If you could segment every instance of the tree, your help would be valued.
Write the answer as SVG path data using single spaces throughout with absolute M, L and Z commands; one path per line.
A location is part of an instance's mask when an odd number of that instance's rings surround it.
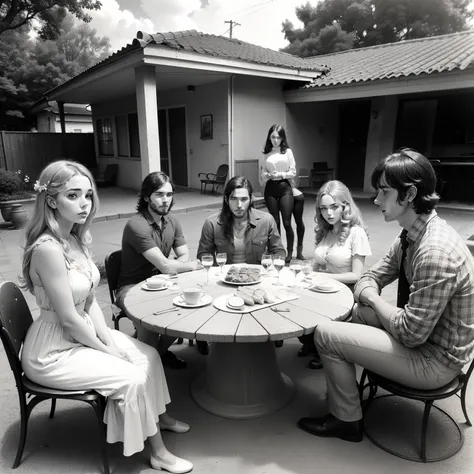
M 41 39 L 56 39 L 61 33 L 61 25 L 68 11 L 80 20 L 87 23 L 91 21 L 91 17 L 85 10 L 99 10 L 102 6 L 100 0 L 0 0 L 0 35 L 9 30 L 13 30 L 26 25 L 30 26 L 33 19 L 39 24 L 38 33 Z
M 282 22 L 282 31 L 290 44 L 281 51 L 304 57 L 326 54 L 350 49 L 457 32 L 468 28 L 468 21 L 473 17 L 473 13 L 469 8 L 470 0 L 323 0 L 314 7 L 308 3 L 296 8 L 296 16 L 303 24 L 303 28 L 295 29 L 289 19 Z
M 82 23 L 75 25 L 73 16 L 68 15 L 61 25 L 65 32 L 58 37 L 57 41 L 47 41 L 33 40 L 29 38 L 29 28 L 25 27 L 5 32 L 0 43 L 0 129 L 29 129 L 32 123 L 26 112 L 31 105 L 49 90 L 61 84 L 102 60 L 110 54 L 110 40 L 106 37 L 99 37 L 95 29 L 86 24 Z

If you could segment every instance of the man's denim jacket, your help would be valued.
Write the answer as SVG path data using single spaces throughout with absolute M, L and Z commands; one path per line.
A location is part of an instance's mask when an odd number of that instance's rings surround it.
M 251 264 L 260 264 L 262 255 L 265 250 L 273 254 L 277 252 L 285 253 L 279 233 L 277 229 L 275 220 L 269 213 L 251 208 L 249 214 L 249 224 L 244 238 L 246 259 L 246 263 Z M 223 233 L 223 224 L 219 220 L 219 212 L 207 218 L 203 226 L 197 254 L 198 260 L 205 253 L 215 254 L 223 252 L 227 253 L 227 263 L 233 263 L 234 250 L 234 243 L 225 237 Z

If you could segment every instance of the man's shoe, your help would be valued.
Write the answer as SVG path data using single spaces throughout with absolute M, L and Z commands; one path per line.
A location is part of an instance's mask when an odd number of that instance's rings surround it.
M 316 353 L 314 359 L 311 360 L 308 365 L 308 368 L 315 370 L 319 370 L 319 369 L 323 368 L 323 364 L 318 353 Z
M 161 358 L 163 365 L 169 368 L 174 369 L 182 369 L 186 368 L 186 362 L 183 360 L 179 358 L 172 352 L 168 350 L 162 355 L 161 354 Z
M 208 343 L 205 341 L 196 341 L 197 343 L 197 348 L 199 353 L 203 355 L 208 355 L 209 351 Z
M 303 430 L 319 437 L 335 437 L 352 442 L 362 442 L 363 436 L 360 421 L 350 422 L 345 422 L 336 418 L 331 413 L 325 416 L 320 418 L 313 418 L 309 417 L 301 418 L 298 422 L 298 427 Z

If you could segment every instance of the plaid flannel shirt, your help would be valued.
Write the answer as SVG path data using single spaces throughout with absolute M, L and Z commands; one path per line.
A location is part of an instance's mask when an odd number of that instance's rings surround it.
M 421 214 L 409 230 L 407 236 L 409 242 L 404 267 L 407 279 L 410 285 L 409 301 L 405 307 L 394 311 L 390 316 L 390 334 L 407 347 L 416 347 L 427 357 L 433 357 L 448 367 L 460 369 L 473 358 L 474 346 L 474 259 L 461 237 L 433 211 L 429 214 Z M 355 288 L 355 299 L 359 302 L 359 295 L 367 287 L 375 288 L 380 293 L 381 289 L 398 278 L 402 249 L 398 236 L 387 254 L 361 277 Z

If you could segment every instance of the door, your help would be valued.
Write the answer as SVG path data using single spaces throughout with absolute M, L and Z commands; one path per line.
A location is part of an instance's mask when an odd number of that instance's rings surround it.
M 363 190 L 364 180 L 366 150 L 370 118 L 371 103 L 368 99 L 367 101 L 357 101 L 342 103 L 339 106 L 339 146 L 337 172 L 338 179 L 344 183 L 350 190 Z
M 185 114 L 185 108 L 182 107 L 168 109 L 168 122 L 171 164 L 173 182 L 177 185 L 188 186 L 187 159 L 186 129 Z

